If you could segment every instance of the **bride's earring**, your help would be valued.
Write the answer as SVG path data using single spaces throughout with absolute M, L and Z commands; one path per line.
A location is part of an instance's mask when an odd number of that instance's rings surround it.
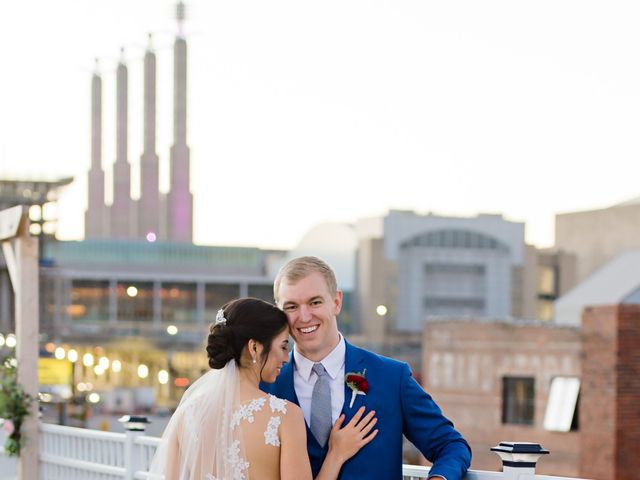
M 256 359 L 254 356 L 252 359 L 252 363 L 255 364 L 257 363 Z

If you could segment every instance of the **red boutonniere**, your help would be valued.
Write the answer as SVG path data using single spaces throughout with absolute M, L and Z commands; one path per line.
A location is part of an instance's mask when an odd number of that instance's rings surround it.
M 348 387 L 352 390 L 352 394 L 350 403 L 349 408 L 352 408 L 357 395 L 367 395 L 369 388 L 369 384 L 365 377 L 366 369 L 361 372 L 350 372 L 345 375 L 345 381 Z

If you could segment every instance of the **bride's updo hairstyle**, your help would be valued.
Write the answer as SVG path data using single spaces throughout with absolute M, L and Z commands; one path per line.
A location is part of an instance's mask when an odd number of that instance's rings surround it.
M 213 369 L 222 369 L 232 358 L 239 367 L 242 350 L 251 338 L 260 343 L 264 348 L 261 361 L 263 367 L 270 350 L 272 340 L 288 326 L 286 314 L 274 305 L 259 299 L 249 297 L 234 300 L 229 302 L 222 307 L 225 321 L 218 321 L 211 325 L 206 348 L 209 366 Z

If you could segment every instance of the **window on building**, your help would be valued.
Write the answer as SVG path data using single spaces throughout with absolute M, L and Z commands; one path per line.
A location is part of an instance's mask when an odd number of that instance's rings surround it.
M 117 283 L 116 293 L 117 297 L 117 313 L 118 321 L 128 322 L 131 321 L 142 321 L 149 322 L 153 320 L 153 306 L 154 288 L 152 282 L 122 281 Z
M 485 314 L 486 276 L 486 269 L 484 265 L 474 264 L 446 263 L 425 263 L 423 267 L 424 273 L 422 284 L 423 292 L 423 314 L 428 316 L 439 315 L 472 315 L 481 316 Z
M 466 264 L 440 263 L 425 263 L 424 268 L 426 274 L 446 274 L 469 275 L 484 275 L 486 269 L 484 265 Z
M 274 303 L 273 284 L 265 285 L 254 285 L 250 284 L 248 287 L 248 296 L 258 298 L 266 301 L 270 303 Z
M 528 377 L 503 377 L 502 408 L 502 424 L 533 425 L 534 420 L 535 384 L 534 378 Z
M 195 283 L 165 283 L 163 282 L 160 289 L 161 307 L 161 318 L 163 322 L 176 323 L 187 323 L 196 321 L 197 299 L 197 289 Z
M 557 291 L 557 269 L 553 266 L 540 265 L 538 269 L 538 292 L 537 313 L 539 319 L 547 321 L 553 319 L 553 303 L 558 296 Z
M 554 298 L 557 296 L 556 281 L 556 269 L 552 266 L 539 266 L 538 273 L 538 294 L 545 296 L 550 296 Z
M 205 287 L 205 321 L 208 323 L 214 322 L 216 317 L 217 311 L 226 303 L 231 300 L 239 297 L 240 293 L 240 286 L 237 284 L 207 284 Z
M 551 383 L 548 401 L 544 419 L 544 429 L 552 431 L 565 432 L 578 430 L 578 403 L 580 384 L 580 379 L 576 377 L 554 377 Z
M 553 300 L 539 299 L 538 302 L 538 319 L 546 321 L 549 321 L 553 319 Z
M 485 306 L 485 302 L 483 298 L 453 298 L 431 297 L 425 297 L 423 300 L 424 306 L 431 312 L 443 313 L 456 312 L 465 312 L 469 310 L 473 312 L 482 312 Z
M 110 287 L 108 281 L 88 280 L 73 280 L 71 288 L 71 303 L 66 306 L 67 314 L 75 321 L 84 321 L 88 322 L 105 321 L 109 320 L 109 309 Z
M 499 250 L 505 252 L 509 252 L 509 247 L 505 244 L 492 237 L 471 231 L 452 229 L 445 229 L 443 230 L 433 231 L 416 236 L 401 244 L 401 248 L 420 247 L 453 248 L 478 249 L 484 249 Z
M 56 296 L 57 291 L 56 284 L 61 279 L 46 275 L 41 275 L 39 279 L 40 287 L 40 316 L 39 323 L 41 331 L 47 333 L 54 333 L 56 326 L 56 321 L 62 317 L 62 310 L 59 304 L 61 300 L 60 296 Z M 3 323 L 0 319 L 0 325 Z

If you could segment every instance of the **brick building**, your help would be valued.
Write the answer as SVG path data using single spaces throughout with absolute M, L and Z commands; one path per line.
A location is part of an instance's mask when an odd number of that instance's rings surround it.
M 580 401 L 581 417 L 580 439 L 581 443 L 580 456 L 581 476 L 590 478 L 624 480 L 637 479 L 640 471 L 640 378 L 640 305 L 620 305 L 585 309 L 582 326 L 583 346 L 582 374 L 583 382 Z
M 640 458 L 632 453 L 640 450 L 640 305 L 617 305 L 585 309 L 582 327 L 561 326 L 540 322 L 490 322 L 446 320 L 426 323 L 423 340 L 423 370 L 424 386 L 470 443 L 473 451 L 472 469 L 499 470 L 499 459 L 488 449 L 501 441 L 526 441 L 539 443 L 552 452 L 538 464 L 537 473 L 611 480 L 631 480 L 640 470 Z
M 471 445 L 473 452 L 472 468 L 484 470 L 500 470 L 500 460 L 488 449 L 502 441 L 526 441 L 540 443 L 553 453 L 541 461 L 537 469 L 539 473 L 578 477 L 580 456 L 578 431 L 552 432 L 544 429 L 544 418 L 552 380 L 557 377 L 576 378 L 580 376 L 580 330 L 574 327 L 557 327 L 552 324 L 539 322 L 515 323 L 492 321 L 461 320 L 428 322 L 424 332 L 423 357 L 423 375 L 426 390 L 432 394 L 447 416 L 452 419 Z

